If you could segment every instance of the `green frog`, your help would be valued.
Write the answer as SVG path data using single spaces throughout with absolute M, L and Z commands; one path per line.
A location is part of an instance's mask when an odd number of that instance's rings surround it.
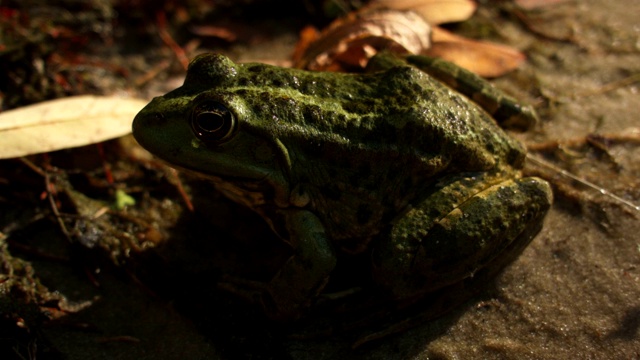
M 292 250 L 291 256 L 269 282 L 254 288 L 267 314 L 276 319 L 296 319 L 306 312 L 322 292 L 334 269 L 341 254 L 368 254 L 372 283 L 391 299 L 407 302 L 472 278 L 479 271 L 497 264 L 502 267 L 517 255 L 537 233 L 553 199 L 549 184 L 540 178 L 521 176 L 526 150 L 496 123 L 524 129 L 535 122 L 535 112 L 503 94 L 478 77 L 449 63 L 420 56 L 399 57 L 383 54 L 374 57 L 363 74 L 315 72 L 256 63 L 237 64 L 221 54 L 203 54 L 191 61 L 183 86 L 151 101 L 133 120 L 133 135 L 142 146 L 171 165 L 206 177 L 227 197 L 257 212 Z

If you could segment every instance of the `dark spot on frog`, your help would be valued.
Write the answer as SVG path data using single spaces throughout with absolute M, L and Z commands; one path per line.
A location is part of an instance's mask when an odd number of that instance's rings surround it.
M 378 110 L 377 101 L 376 99 L 365 98 L 358 101 L 348 102 L 343 104 L 343 108 L 347 113 L 361 114 L 374 113 Z
M 262 72 L 264 69 L 264 65 L 260 64 L 252 64 L 254 65 L 249 65 L 245 68 L 248 72 L 257 73 Z
M 509 150 L 506 155 L 507 162 L 508 164 L 512 164 L 517 168 L 521 168 L 524 166 L 525 156 L 525 152 L 520 149 L 513 148 L 509 148 Z
M 282 80 L 284 79 L 280 78 L 274 78 L 272 81 L 272 85 L 279 88 L 287 87 L 288 86 L 288 82 Z
M 426 212 L 425 217 L 429 219 L 436 219 L 443 215 L 440 208 L 436 207 L 432 207 L 428 209 L 426 209 L 425 214 Z
M 254 85 L 253 81 L 249 78 L 245 77 L 241 77 L 237 82 L 238 85 L 240 86 L 249 87 L 253 87 Z M 246 94 L 246 92 L 242 92 L 245 94 Z
M 264 103 L 270 104 L 271 102 L 272 97 L 270 93 L 268 92 L 264 91 L 260 93 L 260 100 L 263 104 Z
M 496 147 L 494 143 L 495 142 L 487 141 L 485 145 L 485 149 L 490 153 L 492 154 L 496 154 L 497 151 L 499 151 Z M 485 137 L 489 134 L 483 134 Z
M 365 143 L 373 143 L 392 144 L 396 143 L 397 139 L 397 129 L 393 123 L 387 122 L 383 122 L 380 121 L 372 123 L 371 130 L 364 133 L 362 140 Z
M 159 112 L 155 112 L 152 116 L 152 123 L 157 126 L 158 125 L 164 125 L 168 120 L 168 119 L 163 113 Z
M 344 114 L 340 113 L 340 114 L 335 115 L 335 119 L 340 123 L 345 123 L 349 124 L 347 126 L 351 125 L 347 120 L 346 116 Z
M 301 109 L 303 116 L 306 121 L 311 121 L 315 124 L 327 125 L 323 120 L 323 110 L 319 106 L 315 105 L 305 105 Z
M 297 104 L 295 99 L 287 96 L 274 97 L 272 96 L 268 101 L 265 100 L 273 110 L 272 109 L 273 114 L 277 114 L 278 117 L 285 118 L 289 119 L 291 121 L 296 118 L 299 117 L 297 113 L 290 109 L 297 109 Z M 265 98 L 268 97 L 265 93 Z

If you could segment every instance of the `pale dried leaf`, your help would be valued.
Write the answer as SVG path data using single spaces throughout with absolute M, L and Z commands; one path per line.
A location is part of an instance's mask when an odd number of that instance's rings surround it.
M 423 52 L 426 55 L 442 58 L 484 77 L 497 77 L 515 69 L 525 60 L 525 55 L 519 51 L 511 47 L 493 43 L 468 39 L 454 34 L 440 28 L 434 28 L 432 38 L 433 43 L 431 48 Z
M 333 23 L 321 33 L 319 39 L 307 47 L 302 58 L 296 61 L 296 67 L 300 67 L 315 70 L 323 70 L 330 69 L 335 61 L 340 61 L 353 66 L 360 66 L 365 63 L 379 50 L 389 50 L 399 52 L 405 52 L 418 53 L 429 47 L 430 37 L 430 26 L 422 17 L 411 11 L 383 10 L 374 11 L 352 14 Z
M 91 144 L 122 136 L 131 132 L 131 124 L 134 117 L 148 101 L 137 99 L 85 95 L 48 101 L 0 113 L 0 158 L 10 158 L 80 146 Z
M 464 21 L 470 18 L 477 8 L 476 2 L 469 0 L 374 0 L 368 5 L 374 8 L 384 8 L 400 10 L 411 10 L 423 16 L 429 24 L 434 25 L 443 23 Z
M 515 4 L 522 8 L 526 10 L 531 10 L 540 8 L 557 4 L 564 3 L 568 2 L 570 0 L 514 0 Z

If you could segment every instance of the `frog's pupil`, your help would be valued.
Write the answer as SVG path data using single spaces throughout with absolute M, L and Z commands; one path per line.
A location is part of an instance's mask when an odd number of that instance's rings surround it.
M 221 129 L 224 125 L 225 121 L 222 115 L 218 113 L 212 112 L 202 112 L 198 117 L 198 125 L 203 131 L 208 132 L 215 132 Z

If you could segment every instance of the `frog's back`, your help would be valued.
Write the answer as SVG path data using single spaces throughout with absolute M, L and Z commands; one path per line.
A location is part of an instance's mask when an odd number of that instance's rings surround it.
M 261 124 L 252 124 L 257 129 L 266 129 L 288 146 L 307 156 L 319 155 L 326 159 L 334 154 L 342 160 L 351 153 L 356 161 L 387 158 L 389 163 L 398 163 L 392 154 L 405 160 L 406 164 L 428 176 L 444 170 L 485 171 L 502 161 L 512 164 L 521 164 L 524 158 L 524 150 L 520 144 L 506 135 L 493 119 L 472 102 L 412 66 L 399 66 L 371 74 L 343 74 L 284 69 L 262 64 L 243 64 L 238 72 L 234 88 L 226 88 L 243 97 Z

